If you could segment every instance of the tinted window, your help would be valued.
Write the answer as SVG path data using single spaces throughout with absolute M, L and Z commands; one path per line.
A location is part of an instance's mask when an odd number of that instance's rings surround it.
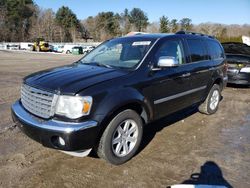
M 207 57 L 205 49 L 204 43 L 199 40 L 189 39 L 187 39 L 187 41 L 189 48 L 191 58 L 192 62 L 195 62 L 205 60 L 207 59 Z
M 177 40 L 167 40 L 162 44 L 157 52 L 156 51 L 155 58 L 155 62 L 158 62 L 159 58 L 162 57 L 166 56 L 173 57 L 179 64 L 183 64 L 184 62 L 183 52 L 182 49 L 182 45 L 181 41 Z
M 218 42 L 212 41 L 207 41 L 207 45 L 210 58 L 213 59 L 219 59 L 224 57 L 224 55 L 221 47 Z

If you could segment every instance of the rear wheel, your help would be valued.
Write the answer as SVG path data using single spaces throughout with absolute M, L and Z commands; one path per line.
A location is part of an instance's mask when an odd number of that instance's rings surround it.
M 199 111 L 202 113 L 206 114 L 210 115 L 208 114 L 213 114 L 217 111 L 221 97 L 221 91 L 219 85 L 215 84 L 214 84 L 209 93 L 206 99 L 199 107 Z
M 135 111 L 129 109 L 121 112 L 113 118 L 105 130 L 100 140 L 97 152 L 98 156 L 115 165 L 123 164 L 134 156 L 139 147 L 142 138 L 143 128 L 143 124 L 141 118 Z

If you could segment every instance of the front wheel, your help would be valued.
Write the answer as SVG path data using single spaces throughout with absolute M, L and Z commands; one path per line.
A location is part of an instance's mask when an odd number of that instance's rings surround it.
M 113 118 L 105 130 L 100 140 L 99 145 L 97 151 L 98 156 L 115 165 L 119 165 L 124 163 L 129 160 L 134 156 L 138 149 L 142 138 L 143 130 L 143 124 L 141 118 L 135 111 L 129 109 L 121 112 Z
M 219 86 L 220 85 L 214 84 L 209 93 L 205 101 L 199 106 L 199 110 L 201 113 L 208 114 L 208 115 L 213 114 L 217 111 L 221 97 L 221 90 Z

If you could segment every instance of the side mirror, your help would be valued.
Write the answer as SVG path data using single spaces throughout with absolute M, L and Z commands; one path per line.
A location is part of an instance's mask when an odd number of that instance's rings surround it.
M 157 65 L 159 68 L 172 67 L 178 66 L 179 64 L 175 57 L 169 56 L 163 56 L 159 57 L 159 61 L 158 59 Z

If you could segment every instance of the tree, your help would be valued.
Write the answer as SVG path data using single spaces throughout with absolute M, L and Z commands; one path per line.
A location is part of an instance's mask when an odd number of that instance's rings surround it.
M 151 33 L 159 33 L 159 29 L 160 27 L 159 22 L 154 22 L 150 23 L 147 27 L 146 32 Z
M 114 37 L 118 36 L 121 34 L 120 29 L 119 21 L 120 17 L 119 14 L 115 14 L 112 12 L 102 12 L 100 13 L 99 13 L 95 19 L 96 19 L 96 28 L 99 32 L 97 33 L 99 40 L 103 41 L 104 40 Z
M 96 42 L 97 39 L 98 33 L 100 31 L 97 31 L 96 26 L 96 18 L 92 16 L 89 16 L 88 18 L 82 21 L 82 23 L 84 27 L 88 32 L 89 38 L 93 38 Z
M 160 32 L 163 33 L 169 33 L 170 31 L 169 25 L 169 21 L 167 17 L 166 16 L 162 16 L 160 19 Z
M 182 30 L 183 30 L 187 31 L 192 29 L 192 22 L 191 24 L 192 20 L 189 18 L 184 18 L 180 20 L 181 31 Z
M 0 1 L 0 41 L 4 41 L 7 39 L 5 39 L 7 31 L 6 26 L 5 28 L 6 17 L 6 13 L 7 13 L 6 9 L 3 5 L 2 3 L 4 2 Z
M 79 32 L 80 30 L 79 35 L 80 33 L 80 38 L 83 38 L 85 41 L 86 42 L 89 40 L 87 39 L 91 39 L 90 33 L 85 27 L 83 23 L 80 23 L 79 28 Z
M 55 18 L 58 25 L 62 28 L 63 36 L 64 36 L 63 40 L 67 42 L 71 42 L 75 37 L 76 29 L 78 26 L 79 25 L 79 21 L 76 16 L 72 11 L 72 10 L 67 7 L 63 6 L 60 8 L 59 8 L 56 14 L 56 18 Z
M 178 30 L 178 20 L 176 19 L 172 19 L 170 23 L 171 31 L 172 33 L 176 33 Z
M 35 6 L 33 1 L 31 0 L 18 0 L 20 1 L 14 0 L 2 0 L 0 1 L 1 13 L 3 9 L 2 18 L 5 18 L 3 19 L 1 24 L 3 24 L 5 28 L 4 37 L 6 40 L 11 41 L 18 41 L 25 40 L 28 38 L 30 26 L 30 19 L 32 16 L 35 10 Z
M 137 31 L 141 32 L 142 31 L 147 28 L 148 22 L 148 18 L 145 12 L 144 13 L 141 9 L 137 8 L 133 8 L 129 15 L 129 19 L 130 23 L 132 23 Z
M 125 35 L 131 31 L 131 24 L 129 20 L 129 13 L 128 9 L 125 9 L 123 13 L 121 13 L 120 18 L 120 28 L 123 35 Z

